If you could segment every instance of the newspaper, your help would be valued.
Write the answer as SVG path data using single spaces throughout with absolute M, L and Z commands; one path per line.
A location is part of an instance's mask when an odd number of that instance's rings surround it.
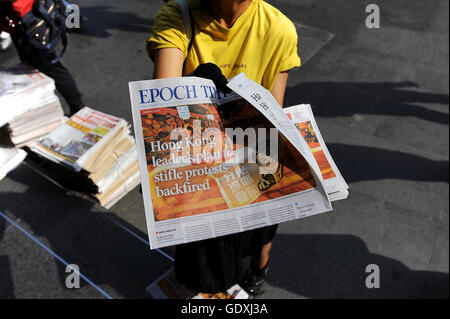
M 319 166 L 330 201 L 342 200 L 347 198 L 349 194 L 348 189 L 349 187 L 339 170 L 327 148 L 314 117 L 311 106 L 308 104 L 303 104 L 282 109 L 293 122 L 306 142 L 314 156 L 315 160 Z
M 9 148 L 0 146 L 0 180 L 2 180 L 7 174 L 13 170 L 22 163 L 25 158 L 27 154 L 24 150 L 15 148 Z
M 55 86 L 54 80 L 36 70 L 24 65 L 19 65 L 0 72 L 0 139 L 3 144 L 19 147 L 27 146 L 61 124 L 64 116 L 59 98 L 54 94 Z
M 19 65 L 12 68 L 0 72 L 0 127 L 4 125 L 17 116 L 31 110 L 46 104 L 51 103 L 54 96 L 55 85 L 53 80 L 44 74 L 38 71 L 23 65 Z
M 207 239 L 259 228 L 331 211 L 332 209 L 321 171 L 309 146 L 295 125 L 280 107 L 269 91 L 241 74 L 231 80 L 228 85 L 234 92 L 228 95 L 217 91 L 211 80 L 193 77 L 130 82 L 129 86 L 145 210 L 150 244 L 152 249 Z
M 88 171 L 92 171 L 91 167 L 86 167 L 88 161 L 92 162 L 95 153 L 98 153 L 101 147 L 106 147 L 105 143 L 107 142 L 112 144 L 111 137 L 119 134 L 121 129 L 125 129 L 123 133 L 127 133 L 126 122 L 122 119 L 97 111 L 87 107 L 84 107 L 62 125 L 52 131 L 38 142 L 31 146 L 32 150 L 58 163 L 63 163 L 78 172 L 84 169 Z
M 136 147 L 134 138 L 130 134 L 128 123 L 123 119 L 106 114 L 87 107 L 86 106 L 69 119 L 66 120 L 30 146 L 32 153 L 37 155 L 29 158 L 42 174 L 66 189 L 86 194 L 96 199 L 100 205 L 108 209 L 116 203 L 140 183 L 140 179 Z

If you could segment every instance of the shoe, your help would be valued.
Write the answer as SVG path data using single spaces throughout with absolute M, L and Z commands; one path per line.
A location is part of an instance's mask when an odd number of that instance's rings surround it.
M 259 269 L 253 262 L 243 279 L 241 286 L 248 294 L 252 296 L 256 296 L 260 295 L 264 293 L 263 286 L 265 279 L 270 268 L 269 262 L 263 269 Z

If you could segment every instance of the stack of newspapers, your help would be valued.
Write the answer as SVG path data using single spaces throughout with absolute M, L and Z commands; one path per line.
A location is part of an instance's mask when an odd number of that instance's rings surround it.
M 19 65 L 4 71 L 0 71 L 0 139 L 3 144 L 20 147 L 25 146 L 45 135 L 52 130 L 60 125 L 64 120 L 64 116 L 59 99 L 54 93 L 55 85 L 53 80 L 40 72 L 23 65 Z
M 49 178 L 67 189 L 81 192 L 93 196 L 104 208 L 110 208 L 131 190 L 139 184 L 140 180 L 135 143 L 134 138 L 130 134 L 129 125 L 125 120 L 85 107 L 61 125 L 30 146 L 32 153 L 30 157 L 33 162 L 38 164 L 40 170 L 44 169 Z

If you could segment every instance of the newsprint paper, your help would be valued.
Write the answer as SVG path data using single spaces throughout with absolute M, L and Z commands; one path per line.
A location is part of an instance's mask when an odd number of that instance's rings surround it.
M 319 166 L 330 201 L 342 200 L 347 198 L 349 194 L 348 189 L 349 187 L 341 174 L 329 152 L 320 132 L 312 112 L 312 107 L 308 104 L 303 104 L 286 108 L 283 109 L 287 116 L 292 120 L 312 152 L 316 161 Z
M 312 150 L 320 146 L 311 147 L 292 118 L 299 111 L 286 114 L 269 92 L 261 86 L 250 80 L 243 73 L 230 80 L 228 85 L 234 92 L 230 94 L 224 94 L 216 90 L 212 81 L 203 78 L 191 77 L 165 79 L 133 82 L 129 84 L 143 196 L 150 244 L 152 249 L 207 239 L 250 230 L 331 211 L 332 207 L 328 193 L 339 193 L 340 198 L 346 198 L 346 185 L 342 178 L 335 178 L 332 190 L 324 181 L 323 172 L 329 176 L 338 177 L 340 173 L 329 155 L 327 163 L 331 165 L 332 174 L 318 164 Z M 310 122 L 313 116 L 305 113 Z

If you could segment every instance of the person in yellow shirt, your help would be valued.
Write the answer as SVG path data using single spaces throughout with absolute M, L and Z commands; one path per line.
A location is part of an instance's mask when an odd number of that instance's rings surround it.
M 294 24 L 276 8 L 261 0 L 187 0 L 190 13 L 190 30 L 186 30 L 181 7 L 174 1 L 169 1 L 159 12 L 147 43 L 147 50 L 154 63 L 154 79 L 186 76 L 192 74 L 212 79 L 220 89 L 226 90 L 224 83 L 228 79 L 243 72 L 251 79 L 268 89 L 282 107 L 288 78 L 288 71 L 301 65 L 300 59 L 297 53 L 298 36 Z M 238 234 L 176 246 L 175 267 L 176 277 L 179 282 L 198 292 L 209 293 L 223 292 L 239 281 L 250 294 L 259 294 L 269 267 L 270 252 L 277 225 Z M 244 256 L 252 256 L 251 267 L 243 277 L 240 265 Z

